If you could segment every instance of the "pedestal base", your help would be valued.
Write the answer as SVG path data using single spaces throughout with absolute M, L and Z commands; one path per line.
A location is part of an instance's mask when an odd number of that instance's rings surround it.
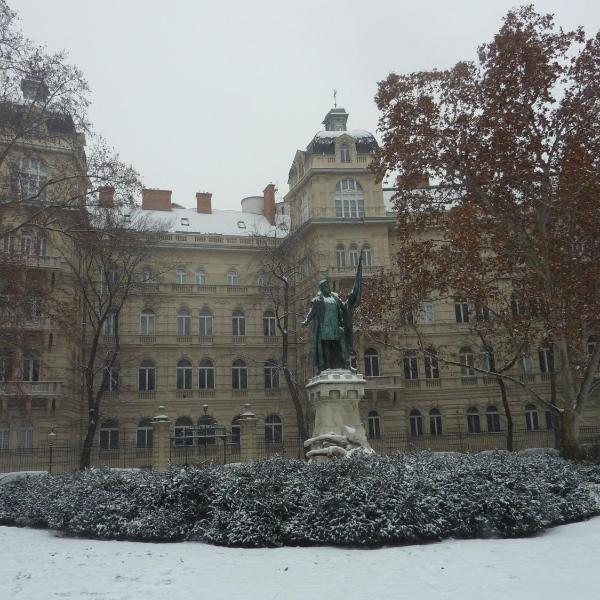
M 365 381 L 362 375 L 346 370 L 330 370 L 324 371 L 312 378 L 306 386 L 311 406 L 314 410 L 315 418 L 312 437 L 304 445 L 311 448 L 306 456 L 314 460 L 322 460 L 336 456 L 341 456 L 359 449 L 372 452 L 366 436 L 364 426 L 360 418 L 359 403 L 364 396 Z

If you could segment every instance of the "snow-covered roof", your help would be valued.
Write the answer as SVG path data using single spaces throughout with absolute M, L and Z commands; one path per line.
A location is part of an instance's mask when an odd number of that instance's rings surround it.
M 211 234 L 239 236 L 247 236 L 262 235 L 284 237 L 289 229 L 289 217 L 285 215 L 276 215 L 276 226 L 271 225 L 265 216 L 247 212 L 231 210 L 214 210 L 210 213 L 198 213 L 196 209 L 190 208 L 172 208 L 171 211 L 151 210 L 143 210 L 143 216 L 159 224 L 166 231 L 173 233 L 188 233 Z
M 325 130 L 315 133 L 315 137 L 322 138 L 336 138 L 342 135 L 348 135 L 354 138 L 374 138 L 373 134 L 368 131 L 364 130 L 357 129 L 355 130 L 327 131 Z

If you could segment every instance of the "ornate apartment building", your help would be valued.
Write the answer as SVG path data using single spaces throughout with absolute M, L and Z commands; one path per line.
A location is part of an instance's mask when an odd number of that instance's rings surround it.
M 220 210 L 210 193 L 197 193 L 195 208 L 185 208 L 173 202 L 170 191 L 143 189 L 141 211 L 164 228 L 139 276 L 141 285 L 118 316 L 121 345 L 120 359 L 107 379 L 97 443 L 106 450 L 128 444 L 144 449 L 152 443 L 152 419 L 161 406 L 173 422 L 176 443 L 210 414 L 213 423 L 236 432 L 238 417 L 249 402 L 268 443 L 298 437 L 294 407 L 280 372 L 281 342 L 261 269 L 266 245 L 284 243 L 292 254 L 296 246 L 310 247 L 313 260 L 305 278 L 296 282 L 296 298 L 310 298 L 320 278 L 327 277 L 342 295 L 351 286 L 359 256 L 363 256 L 365 279 L 390 266 L 395 250 L 395 218 L 390 202 L 394 190 L 384 190 L 367 167 L 377 143 L 369 131 L 347 129 L 348 112 L 336 107 L 326 114 L 323 130 L 315 134 L 305 149 L 296 151 L 289 174 L 289 190 L 279 203 L 272 183 L 260 195 L 243 198 L 240 211 Z M 433 344 L 454 349 L 464 366 L 444 367 L 410 352 L 400 355 L 381 346 L 359 330 L 356 337 L 357 364 L 368 380 L 361 409 L 365 425 L 373 441 L 397 436 L 439 438 L 458 431 L 470 436 L 483 432 L 498 433 L 506 429 L 496 379 L 479 376 L 470 366 L 481 360 L 479 347 L 469 330 L 469 303 L 448 300 L 424 303 L 420 324 Z M 0 448 L 41 445 L 51 427 L 63 441 L 77 446 L 84 432 L 85 410 L 79 383 L 68 366 L 78 350 L 62 342 L 63 335 L 42 319 L 31 329 L 37 351 L 34 364 L 23 358 L 20 378 L 3 367 L 0 373 Z M 28 256 L 26 277 L 35 277 L 50 287 L 61 274 L 61 263 L 50 241 L 27 243 L 25 231 L 13 242 Z M 509 396 L 516 427 L 532 433 L 553 427 L 543 407 L 535 403 L 522 388 L 511 386 Z M 550 367 L 548 353 L 541 348 L 514 370 L 541 394 L 547 394 Z M 312 375 L 309 337 L 299 327 L 300 316 L 293 329 L 291 360 L 301 381 Z M 39 172 L 46 168 L 41 158 L 26 163 Z M 103 331 L 107 344 L 114 333 L 110 320 Z M 598 401 L 587 419 L 597 424 Z M 407 330 L 403 345 L 416 343 Z M 307 309 L 307 304 L 295 307 L 298 314 Z

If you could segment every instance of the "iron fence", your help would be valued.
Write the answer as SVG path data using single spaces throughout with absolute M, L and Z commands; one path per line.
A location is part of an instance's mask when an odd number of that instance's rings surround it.
M 222 464 L 236 463 L 240 461 L 240 448 L 239 437 L 228 434 L 223 435 L 209 436 L 190 436 L 183 438 L 179 437 L 171 438 L 170 449 L 170 463 L 176 465 L 197 466 L 211 462 Z
M 290 437 L 277 441 L 268 441 L 263 438 L 257 440 L 257 455 L 259 458 L 277 455 L 291 459 L 303 459 L 306 451 L 303 444 L 304 444 L 303 439 L 299 437 Z

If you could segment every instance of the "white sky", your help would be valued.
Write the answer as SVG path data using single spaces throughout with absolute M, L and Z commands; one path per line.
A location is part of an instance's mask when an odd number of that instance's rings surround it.
M 196 191 L 212 191 L 214 208 L 238 209 L 244 196 L 261 194 L 267 183 L 275 182 L 282 196 L 287 190 L 287 173 L 296 149 L 305 148 L 333 103 L 332 90 L 338 89 L 338 104 L 350 112 L 349 127 L 376 131 L 378 114 L 373 99 L 377 83 L 393 70 L 400 73 L 450 66 L 459 60 L 474 58 L 477 45 L 492 38 L 507 10 L 518 3 L 513 0 L 360 0 L 291 2 L 287 0 L 7 0 L 20 14 L 24 33 L 52 50 L 65 49 L 86 75 L 92 90 L 91 118 L 96 127 L 141 174 L 145 186 L 173 190 L 173 202 L 194 207 Z M 582 24 L 589 36 L 600 29 L 600 0 L 540 0 L 534 3 L 539 11 L 554 13 L 559 24 L 568 29 Z

